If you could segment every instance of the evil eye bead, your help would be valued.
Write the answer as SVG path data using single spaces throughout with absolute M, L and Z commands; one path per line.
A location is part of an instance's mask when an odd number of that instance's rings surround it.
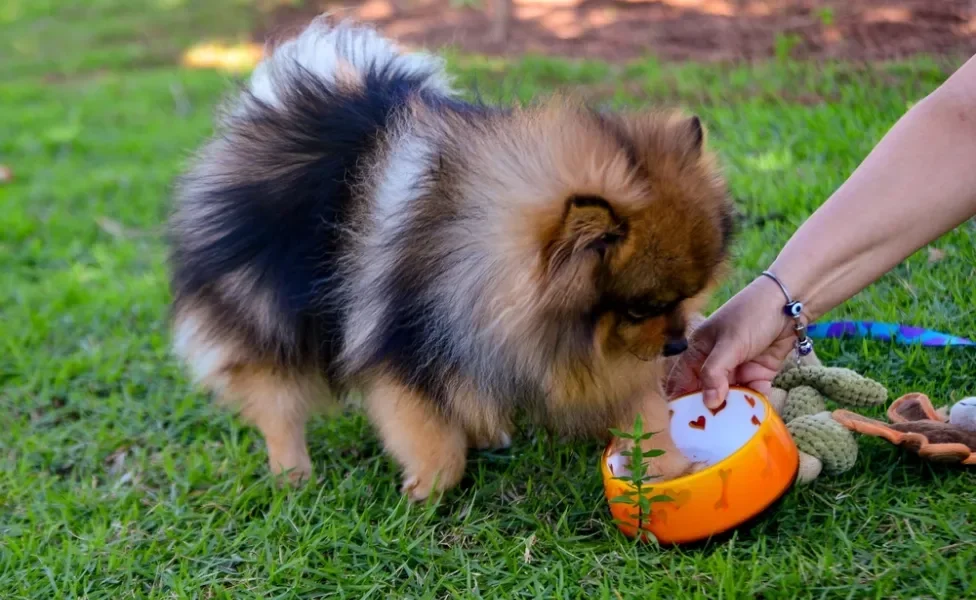
M 784 313 L 788 316 L 792 318 L 796 318 L 800 316 L 803 310 L 803 306 L 801 302 L 795 301 L 791 302 L 784 307 Z
M 797 342 L 796 350 L 800 356 L 806 356 L 810 354 L 813 350 L 813 343 L 808 337 L 802 340 Z

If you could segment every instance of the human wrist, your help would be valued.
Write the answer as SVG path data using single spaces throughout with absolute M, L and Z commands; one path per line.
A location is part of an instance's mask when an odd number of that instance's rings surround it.
M 766 276 L 760 274 L 736 297 L 731 315 L 741 315 L 733 318 L 749 324 L 748 328 L 750 336 L 758 336 L 757 342 L 761 345 L 767 345 L 787 331 L 792 331 L 795 321 L 784 313 L 784 307 L 787 301 L 777 283 Z M 753 349 L 761 352 L 764 348 Z
M 821 294 L 824 278 L 816 276 L 819 271 L 816 261 L 817 257 L 809 252 L 801 252 L 799 256 L 795 244 L 788 244 L 767 270 L 774 274 L 786 287 L 792 299 L 803 304 L 802 317 L 805 323 L 811 323 L 831 308 L 825 305 L 830 301 Z

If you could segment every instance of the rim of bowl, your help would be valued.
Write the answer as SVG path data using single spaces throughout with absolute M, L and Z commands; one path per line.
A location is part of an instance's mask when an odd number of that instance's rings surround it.
M 740 386 L 730 386 L 730 390 L 737 390 L 760 397 L 766 411 L 766 417 L 753 435 L 740 447 L 723 459 L 699 471 L 670 480 L 652 481 L 647 484 L 649 488 L 657 488 L 665 486 L 685 485 L 697 479 L 703 478 L 717 471 L 717 469 L 737 455 L 743 452 L 763 431 L 769 427 L 771 413 L 775 414 L 765 395 L 761 392 Z M 616 478 L 616 475 L 611 472 L 608 465 L 608 461 L 613 441 L 612 439 L 602 454 L 601 467 L 605 480 Z M 693 396 L 701 394 L 701 390 L 679 396 L 668 402 L 672 402 Z M 616 479 L 625 485 L 630 491 L 636 487 L 624 480 Z

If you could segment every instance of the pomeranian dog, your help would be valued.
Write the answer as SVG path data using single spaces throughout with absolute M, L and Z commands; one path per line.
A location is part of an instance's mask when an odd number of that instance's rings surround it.
M 311 413 L 352 388 L 362 392 L 367 413 L 386 450 L 403 468 L 403 492 L 416 501 L 454 486 L 463 475 L 468 450 L 508 446 L 515 416 L 524 414 L 557 433 L 607 437 L 609 427 L 630 428 L 639 413 L 648 429 L 661 431 L 646 444 L 667 451 L 650 465 L 657 475 L 672 477 L 695 468 L 672 444 L 662 383 L 665 358 L 684 351 L 687 320 L 698 311 L 726 264 L 733 208 L 697 117 L 659 111 L 612 115 L 558 97 L 535 106 L 499 108 L 459 100 L 439 60 L 425 53 L 406 53 L 370 28 L 345 22 L 331 25 L 324 16 L 270 52 L 222 113 L 216 131 L 179 183 L 171 228 L 174 347 L 198 382 L 236 409 L 265 436 L 272 471 L 300 482 L 312 473 L 304 429 Z

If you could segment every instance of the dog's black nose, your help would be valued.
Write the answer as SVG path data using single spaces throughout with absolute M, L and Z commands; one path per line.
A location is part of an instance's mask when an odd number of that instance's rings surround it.
M 679 339 L 673 339 L 666 342 L 663 348 L 663 356 L 668 357 L 678 355 L 685 351 L 688 347 L 688 342 L 684 337 Z

